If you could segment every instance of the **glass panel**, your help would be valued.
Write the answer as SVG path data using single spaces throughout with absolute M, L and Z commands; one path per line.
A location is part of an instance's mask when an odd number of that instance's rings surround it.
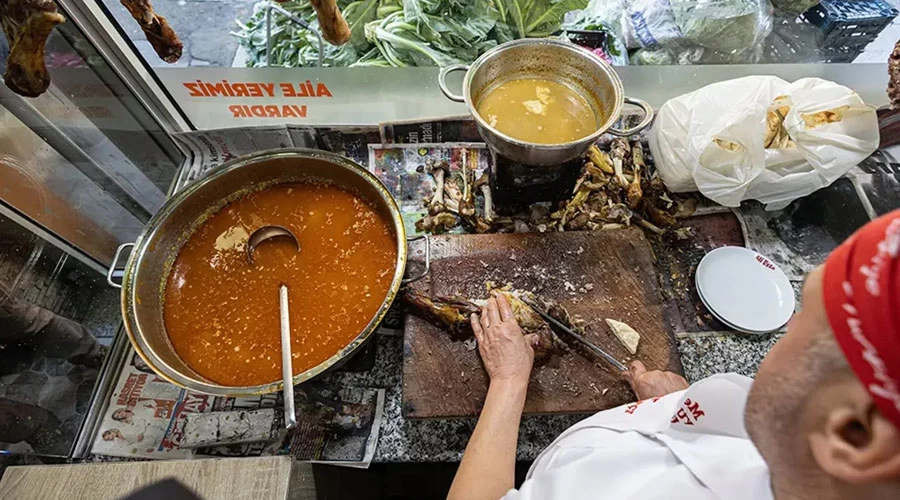
M 633 0 L 537 0 L 478 0 L 471 2 L 376 0 L 337 0 L 353 33 L 350 43 L 338 48 L 326 42 L 323 52 L 325 66 L 431 66 L 470 62 L 490 47 L 518 37 L 562 36 L 601 52 L 615 64 L 700 64 L 885 62 L 900 32 L 896 22 L 898 0 L 676 0 L 664 2 L 640 2 Z M 153 11 L 166 18 L 183 44 L 183 54 L 176 67 L 199 66 L 236 67 L 266 65 L 266 0 L 189 1 L 181 0 L 153 0 Z M 318 65 L 319 40 L 313 32 L 274 10 L 272 14 L 272 64 L 291 67 Z M 96 0 L 102 2 L 151 67 L 173 67 L 160 59 L 136 22 L 118 0 Z M 318 31 L 320 25 L 308 0 L 298 0 L 276 4 Z M 512 14 L 527 3 L 523 21 Z
M 0 138 L 0 201 L 55 234 L 100 262 L 110 263 L 118 245 L 122 242 L 133 240 L 141 230 L 145 217 L 139 206 L 131 213 L 8 111 L 0 107 L 0 127 L 4 132 Z
M 57 26 L 48 39 L 45 58 L 51 79 L 49 88 L 36 98 L 25 98 L 0 84 L 0 180 L 0 201 L 28 219 L 37 223 L 101 263 L 109 264 L 118 244 L 135 239 L 143 225 L 162 204 L 169 186 L 182 159 L 182 154 L 70 21 Z M 8 51 L 5 38 L 0 38 L 0 67 L 5 67 Z
M 50 244 L 8 217 L 0 213 L 0 450 L 10 453 L 36 453 L 48 455 L 68 455 L 84 419 L 100 367 L 120 321 L 118 310 L 119 300 L 117 291 L 107 286 L 102 276 L 71 255 Z
M 0 83 L 0 452 L 68 456 L 86 417 L 101 365 L 121 322 L 118 291 L 106 285 L 104 271 L 119 244 L 134 240 L 148 219 L 160 206 L 184 156 L 98 54 L 72 21 L 56 26 L 48 39 L 45 57 L 51 81 L 48 89 L 36 98 L 24 98 Z M 6 71 L 9 50 L 5 37 L 0 38 L 0 69 Z

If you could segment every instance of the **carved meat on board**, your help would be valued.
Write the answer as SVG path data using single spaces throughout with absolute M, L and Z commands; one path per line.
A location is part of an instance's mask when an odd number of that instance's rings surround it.
M 532 291 L 537 297 L 563 305 L 584 337 L 624 363 L 638 357 L 651 369 L 683 372 L 673 335 L 665 323 L 652 251 L 640 228 L 628 228 L 617 231 L 435 236 L 431 240 L 430 276 L 408 287 L 428 297 L 484 297 L 491 283 L 509 284 L 512 289 Z M 476 416 L 481 409 L 489 382 L 478 352 L 472 349 L 474 342 L 464 342 L 450 334 L 447 328 L 416 314 L 407 314 L 404 327 L 403 414 L 408 418 L 446 418 Z M 593 412 L 631 402 L 635 396 L 619 373 L 574 340 L 561 332 L 559 336 L 569 349 L 563 354 L 548 356 L 546 362 L 534 364 L 525 405 L 525 414 Z M 603 318 L 613 318 L 627 323 L 641 334 L 641 342 L 633 356 L 609 330 Z M 544 304 L 537 303 L 553 317 L 560 318 L 560 314 Z
M 408 290 L 404 295 L 403 300 L 411 312 L 447 329 L 450 334 L 460 340 L 473 337 L 470 320 L 471 314 L 478 314 L 483 306 L 487 303 L 487 299 L 468 299 L 459 297 L 443 298 L 431 298 L 415 290 Z M 552 354 L 563 355 L 566 351 L 566 344 L 560 339 L 543 318 L 522 300 L 522 295 L 544 305 L 547 310 L 556 310 L 563 309 L 557 304 L 540 300 L 530 292 L 504 288 L 496 291 L 504 295 L 512 308 L 513 314 L 524 334 L 534 334 L 538 336 L 538 344 L 534 346 L 537 359 L 542 360 Z M 568 321 L 568 314 L 556 318 L 564 323 Z

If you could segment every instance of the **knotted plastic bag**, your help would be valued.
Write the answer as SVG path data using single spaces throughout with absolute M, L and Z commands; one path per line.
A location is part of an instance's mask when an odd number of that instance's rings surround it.
M 659 174 L 669 189 L 675 192 L 698 191 L 722 205 L 736 207 L 742 200 L 755 199 L 765 203 L 770 210 L 781 209 L 794 200 L 829 185 L 876 150 L 879 140 L 876 112 L 849 88 L 819 78 L 804 78 L 792 83 L 770 76 L 751 76 L 717 83 L 667 101 L 659 110 L 649 141 Z

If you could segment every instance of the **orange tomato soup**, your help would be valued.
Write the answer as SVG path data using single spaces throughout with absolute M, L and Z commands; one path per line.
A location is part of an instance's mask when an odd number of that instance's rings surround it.
M 293 374 L 301 373 L 329 358 L 357 337 L 377 313 L 391 287 L 397 256 L 396 238 L 392 227 L 369 203 L 355 194 L 329 184 L 291 183 L 277 185 L 248 195 L 229 204 L 206 220 L 190 237 L 177 256 L 167 280 L 164 301 L 164 319 L 168 335 L 178 355 L 198 373 L 215 383 L 232 386 L 246 386 L 270 383 L 281 379 L 279 288 L 283 282 L 289 289 L 290 316 Z M 246 247 L 250 233 L 265 225 L 281 225 L 291 230 L 299 238 L 300 251 L 286 238 L 269 239 L 255 249 L 253 266 L 248 261 Z

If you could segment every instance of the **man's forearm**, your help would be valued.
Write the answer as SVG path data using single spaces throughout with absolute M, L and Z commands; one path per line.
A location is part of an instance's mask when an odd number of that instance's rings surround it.
M 465 451 L 463 458 L 448 495 L 448 500 L 495 500 L 503 496 L 509 489 L 514 487 L 515 455 L 519 428 L 527 387 L 520 384 L 501 383 L 490 385 L 483 410 Z

